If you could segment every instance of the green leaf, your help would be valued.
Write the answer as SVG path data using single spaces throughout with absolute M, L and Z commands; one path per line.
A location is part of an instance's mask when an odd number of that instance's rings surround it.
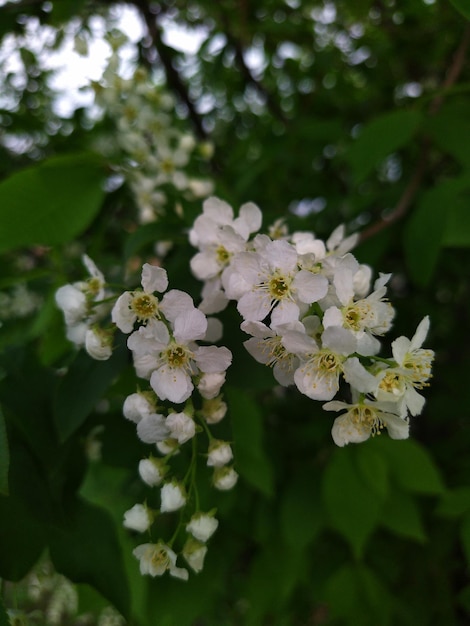
M 46 245 L 55 245 L 68 242 L 84 231 L 100 208 L 104 194 L 103 184 L 105 173 L 101 161 L 97 156 L 85 153 L 50 158 L 43 162 L 15 173 L 0 183 L 0 219 L 2 226 L 0 233 L 0 252 L 37 244 Z
M 446 228 L 442 245 L 448 247 L 470 247 L 470 213 L 469 209 L 470 195 L 470 176 L 466 176 L 452 181 L 452 187 L 450 193 L 454 192 L 450 204 L 447 209 L 448 211 Z
M 49 545 L 52 562 L 58 571 L 74 582 L 89 584 L 105 597 L 124 615 L 128 615 L 130 603 L 129 590 L 119 542 L 113 522 L 107 512 L 83 500 L 78 502 L 67 524 L 50 529 Z
M 358 468 L 362 475 L 365 481 L 376 494 L 380 497 L 385 498 L 389 492 L 389 482 L 388 467 L 386 462 L 382 455 L 377 451 L 373 444 L 373 440 L 369 440 L 363 443 L 357 451 L 356 458 Z
M 433 140 L 441 149 L 450 154 L 464 167 L 470 167 L 470 147 L 469 142 L 463 139 L 470 136 L 470 121 L 468 113 L 468 101 L 462 102 L 451 102 L 443 106 L 436 115 L 429 117 L 426 121 L 426 130 Z
M 264 451 L 263 432 L 263 423 L 262 414 L 251 396 L 239 389 L 227 387 L 225 391 L 231 416 L 234 443 L 235 465 L 241 476 L 246 479 L 248 483 L 267 496 L 272 496 L 274 491 L 274 477 L 271 462 Z
M 460 12 L 463 16 L 470 20 L 470 5 L 467 0 L 450 0 L 455 9 Z
M 356 140 L 351 146 L 347 154 L 347 158 L 352 168 L 354 183 L 361 183 L 383 159 L 410 141 L 418 130 L 422 120 L 422 116 L 418 111 L 399 110 L 380 115 L 365 125 Z
M 416 540 L 420 543 L 425 542 L 427 538 L 422 523 L 419 509 L 413 497 L 398 488 L 391 491 L 389 499 L 385 503 L 381 518 L 381 524 L 397 535 Z
M 340 568 L 327 582 L 325 593 L 327 603 L 333 617 L 345 618 L 342 624 L 367 626 L 384 626 L 390 623 L 392 606 L 390 594 L 380 581 L 376 573 L 361 565 L 348 565 Z
M 447 207 L 452 205 L 454 194 L 447 185 L 443 184 L 423 194 L 416 208 L 407 223 L 404 235 L 404 245 L 406 261 L 412 278 L 419 286 L 426 286 L 430 281 L 434 273 L 446 229 Z
M 323 497 L 332 525 L 349 543 L 356 557 L 360 557 L 363 553 L 366 542 L 376 527 L 379 521 L 382 499 L 379 495 L 372 490 L 365 480 L 355 461 L 356 452 L 353 447 L 336 449 L 324 473 L 323 486 Z
M 6 428 L 3 413 L 0 406 L 0 494 L 4 495 L 8 495 L 8 489 L 9 491 L 8 483 L 9 461 L 10 461 L 9 450 Z
M 300 475 L 297 480 L 289 481 L 281 502 L 280 517 L 281 530 L 287 545 L 299 551 L 303 551 L 316 537 L 325 525 L 325 514 L 319 492 L 319 483 L 311 481 L 309 475 Z
M 54 404 L 54 415 L 60 439 L 64 441 L 80 427 L 93 410 L 97 402 L 101 400 L 106 391 L 128 362 L 128 351 L 123 341 L 115 349 L 111 358 L 106 361 L 97 361 L 92 359 L 83 351 L 79 352 L 72 364 L 58 386 Z
M 10 626 L 11 623 L 3 603 L 1 596 L 0 597 L 0 626 Z
M 468 566 L 470 566 L 470 514 L 467 514 L 464 518 L 460 530 L 460 537 Z
M 453 518 L 461 516 L 470 511 L 470 487 L 462 486 L 446 492 L 442 496 L 436 511 L 437 514 L 443 517 Z
M 428 451 L 416 441 L 410 439 L 398 441 L 379 436 L 374 442 L 387 461 L 391 475 L 404 490 L 414 493 L 431 494 L 441 494 L 445 489 L 440 473 Z
M 10 496 L 0 496 L 0 577 L 12 581 L 19 581 L 26 575 L 35 564 L 41 555 L 46 545 L 46 539 L 43 525 L 31 513 L 31 508 L 18 497 Z

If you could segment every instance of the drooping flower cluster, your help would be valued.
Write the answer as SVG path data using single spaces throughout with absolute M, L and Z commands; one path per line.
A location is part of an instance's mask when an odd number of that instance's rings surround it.
M 141 289 L 125 292 L 119 296 L 112 310 L 112 320 L 123 333 L 129 334 L 128 343 L 138 377 L 148 380 L 150 388 L 144 391 L 137 391 L 126 398 L 123 409 L 124 416 L 136 424 L 136 433 L 140 440 L 155 447 L 160 456 L 151 455 L 139 462 L 139 474 L 143 482 L 151 488 L 159 488 L 158 509 L 150 508 L 147 503 L 137 504 L 125 513 L 124 526 L 137 532 L 148 532 L 161 515 L 178 512 L 178 525 L 172 540 L 145 543 L 135 548 L 134 553 L 139 560 L 141 573 L 156 576 L 168 571 L 171 575 L 184 579 L 188 579 L 188 570 L 176 565 L 178 555 L 173 548 L 174 541 L 179 541 L 182 545 L 180 554 L 195 572 L 202 570 L 207 548 L 206 543 L 218 526 L 214 511 L 200 511 L 196 480 L 197 465 L 201 455 L 205 455 L 207 467 L 213 468 L 212 484 L 216 489 L 225 490 L 234 487 L 238 476 L 231 463 L 233 456 L 230 443 L 213 437 L 209 425 L 219 422 L 225 415 L 227 408 L 220 393 L 232 355 L 226 347 L 197 344 L 207 338 L 208 322 L 204 313 L 195 307 L 192 299 L 187 293 L 177 290 L 166 291 L 168 284 L 166 270 L 145 263 L 142 272 Z M 190 452 L 184 446 L 188 441 L 192 442 L 187 471 L 183 477 L 177 477 L 170 467 L 170 460 L 180 452 Z M 206 441 L 204 449 L 200 451 L 201 435 Z
M 214 187 L 210 181 L 197 175 L 196 158 L 207 160 L 212 154 L 211 146 L 205 143 L 199 144 L 189 131 L 179 131 L 174 113 L 176 103 L 171 95 L 151 79 L 145 67 L 137 67 L 131 77 L 125 79 L 120 76 L 119 46 L 126 41 L 123 35 L 122 40 L 113 39 L 114 51 L 99 83 L 94 83 L 95 101 L 116 124 L 115 140 L 121 156 L 116 159 L 115 168 L 127 181 L 133 193 L 138 210 L 139 222 L 144 223 L 152 221 L 164 214 L 169 195 L 185 196 L 191 199 L 207 197 Z M 110 146 L 102 141 L 97 148 L 108 152 Z M 196 175 L 191 175 L 189 170 L 196 171 Z
M 191 263 L 193 274 L 204 281 L 202 307 L 208 312 L 222 310 L 233 299 L 243 319 L 241 329 L 252 337 L 245 342 L 246 349 L 259 362 L 272 367 L 275 379 L 282 386 L 295 385 L 301 393 L 315 400 L 327 401 L 323 409 L 347 411 L 334 421 L 332 436 L 337 445 L 363 441 L 386 427 L 392 438 L 401 439 L 409 436 L 409 415 L 419 415 L 424 405 L 424 398 L 417 391 L 427 386 L 434 352 L 421 348 L 429 328 L 429 319 L 425 316 L 412 340 L 401 337 L 392 342 L 392 358 L 378 357 L 382 345 L 378 339 L 391 329 L 395 311 L 386 298 L 387 284 L 391 275 L 380 274 L 371 288 L 372 268 L 360 264 L 351 252 L 357 241 L 357 235 L 345 237 L 344 226 L 339 226 L 325 242 L 308 232 L 287 233 L 284 229 L 279 240 L 264 234 L 252 235 L 260 229 L 262 212 L 252 203 L 241 206 L 239 217 L 235 218 L 231 207 L 216 197 L 205 200 L 203 214 L 197 218 L 189 235 L 191 243 L 199 249 Z M 342 381 L 349 385 L 350 404 L 334 400 Z
M 55 295 L 56 304 L 62 310 L 66 327 L 66 337 L 78 347 L 84 347 L 91 357 L 98 360 L 106 360 L 111 356 L 114 334 L 114 327 L 101 327 L 101 321 L 109 314 L 110 305 L 107 301 L 112 295 L 105 287 L 105 281 L 104 276 L 94 263 L 87 255 L 83 255 L 82 260 L 89 274 L 89 279 L 65 285 L 59 288 Z

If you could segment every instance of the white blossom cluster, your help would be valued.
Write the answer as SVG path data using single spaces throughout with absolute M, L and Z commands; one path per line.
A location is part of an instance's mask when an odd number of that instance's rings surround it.
M 31 290 L 25 284 L 17 284 L 10 292 L 0 291 L 0 327 L 2 324 L 2 320 L 7 320 L 28 317 L 40 309 L 43 301 L 40 295 Z
M 110 306 L 107 300 L 113 296 L 105 287 L 105 277 L 88 255 L 83 255 L 82 260 L 89 274 L 89 278 L 84 280 L 62 286 L 56 291 L 55 298 L 57 306 L 62 310 L 66 327 L 66 337 L 78 347 L 84 347 L 89 355 L 96 360 L 107 360 L 112 355 L 114 328 L 103 327 L 99 324 L 109 314 Z
M 152 81 L 146 69 L 138 66 L 131 77 L 124 79 L 119 74 L 120 57 L 117 49 L 111 56 L 100 83 L 93 83 L 96 104 L 105 111 L 115 124 L 116 130 L 114 137 L 121 155 L 117 170 L 127 181 L 133 193 L 138 210 L 139 222 L 144 223 L 153 221 L 165 213 L 168 195 L 172 190 L 191 199 L 207 197 L 214 187 L 209 180 L 192 176 L 187 172 L 196 153 L 203 159 L 211 158 L 212 146 L 207 143 L 198 144 L 194 136 L 188 131 L 182 132 L 177 127 L 175 116 L 175 100 L 169 93 Z M 100 149 L 109 150 L 102 143 Z
M 178 512 L 178 524 L 174 539 L 167 542 L 161 540 L 140 545 L 133 552 L 139 560 L 141 573 L 157 577 L 167 571 L 172 575 L 187 580 L 188 570 L 176 565 L 178 555 L 173 549 L 173 542 L 178 536 L 182 544 L 181 555 L 194 572 L 201 572 L 207 550 L 206 543 L 218 526 L 215 511 L 205 512 L 200 511 L 195 477 L 198 461 L 201 456 L 199 435 L 203 435 L 208 442 L 202 454 L 208 467 L 213 468 L 212 483 L 217 490 L 229 490 L 235 485 L 238 475 L 232 465 L 233 455 L 229 442 L 214 438 L 209 426 L 218 422 L 225 416 L 227 408 L 220 392 L 233 356 L 227 348 L 196 343 L 206 340 L 209 327 L 205 314 L 194 306 L 193 300 L 187 293 L 177 290 L 167 290 L 168 278 L 165 269 L 145 263 L 142 270 L 141 289 L 125 292 L 118 297 L 111 314 L 114 324 L 124 333 L 129 334 L 127 344 L 132 353 L 137 376 L 149 381 L 150 390 L 135 392 L 126 398 L 123 408 L 124 416 L 136 424 L 136 434 L 142 442 L 154 446 L 161 456 L 151 455 L 139 462 L 139 474 L 143 482 L 151 488 L 159 487 L 159 508 L 154 510 L 144 504 L 137 504 L 125 513 L 124 526 L 137 532 L 150 532 L 155 519 L 161 515 Z M 189 467 L 183 480 L 171 475 L 170 461 L 189 440 L 192 444 Z
M 197 218 L 189 234 L 190 242 L 199 250 L 190 263 L 194 275 L 203 282 L 201 309 L 207 313 L 221 311 L 233 299 L 243 319 L 241 329 L 252 337 L 244 344 L 249 353 L 259 362 L 271 367 L 276 381 L 283 386 L 295 385 L 300 392 L 315 400 L 324 401 L 323 409 L 343 412 L 333 423 L 332 434 L 335 444 L 342 446 L 350 442 L 362 442 L 386 428 L 393 439 L 408 438 L 410 417 L 421 413 L 425 400 L 418 391 L 428 384 L 434 352 L 421 347 L 428 332 L 429 320 L 426 316 L 419 325 L 413 338 L 400 337 L 391 343 L 392 356 L 385 358 L 379 355 L 382 346 L 379 338 L 391 329 L 395 311 L 386 298 L 387 284 L 391 275 L 380 274 L 371 286 L 372 268 L 359 263 L 350 251 L 357 242 L 357 235 L 346 237 L 344 226 L 339 226 L 325 242 L 309 232 L 297 232 L 290 235 L 278 224 L 271 232 L 282 233 L 278 240 L 264 234 L 256 234 L 261 226 L 261 210 L 252 203 L 244 204 L 235 219 L 232 206 L 213 196 L 204 202 L 202 215 Z M 334 400 L 342 385 L 348 401 Z

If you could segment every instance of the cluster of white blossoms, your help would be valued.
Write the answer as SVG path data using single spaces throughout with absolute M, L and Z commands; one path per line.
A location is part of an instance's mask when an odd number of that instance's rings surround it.
M 358 239 L 356 235 L 345 237 L 344 226 L 339 226 L 325 242 L 308 232 L 288 233 L 283 223 L 276 223 L 267 234 L 259 234 L 263 214 L 253 202 L 242 205 L 237 218 L 228 203 L 214 197 L 205 200 L 202 214 L 197 217 L 189 233 L 190 243 L 198 249 L 190 264 L 194 275 L 204 282 L 201 302 L 197 308 L 190 294 L 176 289 L 168 290 L 168 274 L 162 267 L 145 263 L 142 268 L 141 286 L 118 295 L 107 292 L 103 275 L 86 255 L 82 258 L 91 278 L 61 287 L 56 294 L 56 301 L 64 314 L 68 338 L 79 346 L 84 346 L 94 359 L 110 358 L 116 328 L 126 335 L 137 377 L 148 382 L 146 389 L 139 389 L 124 400 L 123 416 L 135 424 L 137 437 L 155 450 L 138 464 L 140 478 L 150 490 L 151 507 L 146 502 L 136 504 L 124 514 L 124 526 L 138 533 L 149 533 L 149 541 L 134 549 L 141 573 L 157 577 L 168 571 L 173 576 L 187 580 L 189 571 L 176 563 L 181 556 L 195 573 L 202 570 L 208 542 L 218 525 L 214 509 L 201 508 L 197 486 L 201 459 L 210 471 L 215 489 L 230 490 L 239 477 L 234 467 L 231 443 L 213 436 L 211 428 L 228 412 L 221 391 L 233 356 L 227 347 L 212 345 L 222 337 L 221 321 L 205 315 L 221 312 L 233 300 L 243 319 L 240 327 L 249 337 L 244 343 L 249 354 L 259 362 L 272 368 L 277 384 L 296 387 L 305 396 L 323 402 L 324 410 L 342 412 L 334 421 L 331 433 L 337 446 L 362 442 L 386 428 L 393 439 L 403 439 L 409 436 L 409 418 L 422 412 L 425 400 L 419 392 L 429 383 L 434 352 L 421 348 L 429 330 L 429 317 L 422 319 L 412 339 L 401 336 L 391 343 L 391 356 L 378 356 L 383 348 L 379 339 L 391 329 L 395 311 L 385 296 L 390 275 L 380 274 L 372 284 L 372 268 L 359 263 L 351 252 Z M 170 540 L 151 541 L 152 534 L 160 533 L 160 517 L 175 514 L 177 527 Z M 98 326 L 106 316 L 112 320 L 105 329 Z
M 84 347 L 89 355 L 96 360 L 107 360 L 112 354 L 114 334 L 114 327 L 101 327 L 101 322 L 109 315 L 110 307 L 109 300 L 113 295 L 105 287 L 105 277 L 88 255 L 83 255 L 82 260 L 89 274 L 89 278 L 84 280 L 62 286 L 56 291 L 55 298 L 57 306 L 62 310 L 66 327 L 66 338 L 78 347 Z
M 127 344 L 132 353 L 134 366 L 138 377 L 149 381 L 149 389 L 131 394 L 124 402 L 123 412 L 125 417 L 135 423 L 138 439 L 153 446 L 158 456 L 151 455 L 139 462 L 139 474 L 143 482 L 151 488 L 159 488 L 159 507 L 153 510 L 145 503 L 137 504 L 125 513 L 123 525 L 136 532 L 150 532 L 159 516 L 176 512 L 178 516 L 177 529 L 169 541 L 160 540 L 139 545 L 133 552 L 140 562 L 140 573 L 158 577 L 168 570 L 172 576 L 188 579 L 188 570 L 176 565 L 178 555 L 174 548 L 175 541 L 181 545 L 180 554 L 194 572 L 201 572 L 207 550 L 207 542 L 218 526 L 214 510 L 206 512 L 200 510 L 196 479 L 198 462 L 204 457 L 206 466 L 212 469 L 212 484 L 218 490 L 229 490 L 235 485 L 238 475 L 232 465 L 233 455 L 229 442 L 215 438 L 209 428 L 225 417 L 227 409 L 221 393 L 226 371 L 232 360 L 231 352 L 224 346 L 198 345 L 198 341 L 211 341 L 214 334 L 204 313 L 196 307 L 188 294 L 179 290 L 167 290 L 168 278 L 165 269 L 145 263 L 142 270 L 141 288 L 120 294 L 112 310 L 112 321 L 124 333 L 129 334 Z M 172 460 L 190 440 L 192 442 L 188 467 L 183 477 L 178 478 L 170 466 Z M 200 439 L 205 441 L 203 449 Z
M 339 226 L 325 242 L 309 232 L 297 232 L 290 235 L 282 228 L 280 239 L 257 233 L 261 226 L 262 211 L 253 203 L 243 204 L 236 219 L 231 206 L 213 196 L 204 202 L 203 214 L 196 219 L 189 235 L 190 241 L 199 250 L 190 263 L 194 275 L 204 283 L 200 308 L 208 314 L 223 310 L 230 300 L 234 300 L 243 319 L 241 329 L 251 336 L 244 344 L 249 353 L 259 362 L 271 367 L 276 381 L 283 386 L 295 385 L 301 393 L 315 400 L 325 401 L 324 410 L 342 412 L 333 423 L 332 434 L 335 444 L 342 446 L 350 442 L 362 442 L 386 428 L 393 439 L 405 439 L 409 433 L 409 415 L 416 416 L 423 410 L 424 398 L 418 391 L 428 384 L 434 352 L 421 347 L 428 332 L 429 320 L 426 316 L 419 325 L 413 338 L 400 337 L 391 343 L 391 357 L 378 356 L 382 346 L 378 338 L 390 331 L 395 312 L 385 296 L 390 275 L 381 274 L 371 286 L 372 268 L 359 263 L 350 251 L 357 242 L 357 235 L 346 237 L 344 226 Z M 348 402 L 334 400 L 341 387 Z
M 188 131 L 183 132 L 178 129 L 175 114 L 175 100 L 170 94 L 152 80 L 145 68 L 139 66 L 129 78 L 123 79 L 119 73 L 120 60 L 119 47 L 126 40 L 114 38 L 113 43 L 115 49 L 99 83 L 94 83 L 95 101 L 114 122 L 117 131 L 113 137 L 122 156 L 116 166 L 117 170 L 127 181 L 132 191 L 138 210 L 139 222 L 144 223 L 153 221 L 164 214 L 169 195 L 176 193 L 179 198 L 182 194 L 189 199 L 204 198 L 212 192 L 213 185 L 209 180 L 189 175 L 188 169 L 194 169 L 194 158 L 196 154 L 205 161 L 212 155 L 212 147 L 207 142 L 198 144 L 194 136 Z M 106 151 L 110 149 L 102 142 L 97 148 Z

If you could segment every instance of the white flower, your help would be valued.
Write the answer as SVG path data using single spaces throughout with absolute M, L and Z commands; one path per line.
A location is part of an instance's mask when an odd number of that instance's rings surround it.
M 226 403 L 223 400 L 221 395 L 215 398 L 211 399 L 204 399 L 201 411 L 202 416 L 208 424 L 214 424 L 219 422 L 225 417 L 228 408 Z
M 217 467 L 221 467 L 225 465 L 230 462 L 233 458 L 233 453 L 231 447 L 227 442 L 220 440 L 214 440 L 210 442 L 208 454 L 207 463 L 208 466 Z
M 149 529 L 153 521 L 153 514 L 145 505 L 139 504 L 135 504 L 132 508 L 125 512 L 123 524 L 126 528 L 140 532 L 144 532 Z
M 294 383 L 294 373 L 299 363 L 298 358 L 293 354 L 287 351 L 282 342 L 282 333 L 288 330 L 292 330 L 305 331 L 301 322 L 297 321 L 271 328 L 261 322 L 253 321 L 244 321 L 241 325 L 241 329 L 245 332 L 251 334 L 252 338 L 244 342 L 245 348 L 256 361 L 273 368 L 273 373 L 274 377 L 278 383 L 284 386 L 288 386 Z
M 381 370 L 378 375 L 379 383 L 376 395 L 378 399 L 390 402 L 398 402 L 403 411 L 409 410 L 412 415 L 420 414 L 426 401 L 415 389 L 421 389 L 428 385 L 427 381 L 431 376 L 431 367 L 434 356 L 434 351 L 421 348 L 429 329 L 429 319 L 427 315 L 419 324 L 414 336 L 411 340 L 403 336 L 396 339 L 392 344 L 392 353 L 397 366 Z
M 215 373 L 206 373 L 202 375 L 197 385 L 198 390 L 202 397 L 206 399 L 212 399 L 216 397 L 219 393 L 221 388 L 225 381 L 226 377 L 225 371 L 221 372 Z
M 182 444 L 194 437 L 195 433 L 195 422 L 190 416 L 183 412 L 181 413 L 171 413 L 167 416 L 166 423 L 167 428 L 169 429 L 170 437 L 177 440 L 179 444 Z
M 144 483 L 152 487 L 160 485 L 164 477 L 168 470 L 168 468 L 163 460 L 150 457 L 150 458 L 140 460 L 138 468 L 139 474 Z
M 188 571 L 183 568 L 176 567 L 177 556 L 169 547 L 162 542 L 155 544 L 148 543 L 140 545 L 134 549 L 133 553 L 140 562 L 140 571 L 142 575 L 149 575 L 153 577 L 162 575 L 167 571 L 173 576 L 184 580 L 188 580 Z
M 149 377 L 152 388 L 161 400 L 167 399 L 176 404 L 182 403 L 190 397 L 194 388 L 192 378 L 201 372 L 211 374 L 224 372 L 231 363 L 232 354 L 226 347 L 206 346 L 198 346 L 193 342 L 204 337 L 207 327 L 206 315 L 194 307 L 180 312 L 173 302 L 168 314 L 165 309 L 165 317 L 174 317 L 172 336 L 163 322 L 155 321 L 146 328 L 142 327 L 128 338 L 128 346 L 133 352 L 135 368 L 139 376 Z
M 155 291 L 162 293 L 168 288 L 168 279 L 166 271 L 162 268 L 147 263 L 143 265 L 141 279 L 143 291 L 124 292 L 117 300 L 111 312 L 112 320 L 121 331 L 125 333 L 131 333 L 136 321 L 146 323 L 151 319 L 159 318 L 159 301 L 157 297 L 153 295 Z
M 216 467 L 214 471 L 213 478 L 213 486 L 217 489 L 223 491 L 229 490 L 233 488 L 237 482 L 238 478 L 238 474 L 232 467 L 226 466 L 221 467 Z
M 125 400 L 123 406 L 123 416 L 137 424 L 143 417 L 146 417 L 155 412 L 156 407 L 152 397 L 153 394 L 146 392 L 139 392 L 129 395 Z
M 356 349 L 356 339 L 350 331 L 339 327 L 328 327 L 321 336 L 322 347 L 320 348 L 314 339 L 305 333 L 297 331 L 287 331 L 283 337 L 283 344 L 288 351 L 298 355 L 301 362 L 294 375 L 295 384 L 302 393 L 315 400 L 331 400 L 339 389 L 339 377 L 343 370 L 343 365 L 348 355 L 353 354 Z
M 66 325 L 74 325 L 81 321 L 86 316 L 87 310 L 87 301 L 84 292 L 78 287 L 71 284 L 67 284 L 58 289 L 55 295 L 55 300 L 57 305 L 63 312 Z
M 113 340 L 113 336 L 112 332 L 107 331 L 99 327 L 94 327 L 87 329 L 85 336 L 85 348 L 88 354 L 95 360 L 106 360 L 110 358 L 112 354 Z
M 219 522 L 212 514 L 198 512 L 193 515 L 190 521 L 186 526 L 186 531 L 192 534 L 193 537 L 202 542 L 207 542 L 217 529 Z
M 207 551 L 207 546 L 193 539 L 188 539 L 184 546 L 182 551 L 182 555 L 188 564 L 194 572 L 199 573 L 203 569 L 204 561 Z
M 137 424 L 137 434 L 140 440 L 148 444 L 153 444 L 166 439 L 169 435 L 169 430 L 166 423 L 165 417 L 161 414 L 153 413 L 143 417 Z
M 407 420 L 390 411 L 395 407 L 389 403 L 373 402 L 366 400 L 352 405 L 338 401 L 327 402 L 322 409 L 335 411 L 346 410 L 344 414 L 336 418 L 332 430 L 332 436 L 335 443 L 341 447 L 349 443 L 360 443 L 377 434 L 386 426 L 390 437 L 394 439 L 407 439 L 409 434 L 409 425 Z
M 161 489 L 161 501 L 160 512 L 173 512 L 183 507 L 186 502 L 186 495 L 183 487 L 179 484 L 175 482 L 168 483 L 165 483 Z
M 299 319 L 300 305 L 308 305 L 321 299 L 327 294 L 328 282 L 325 277 L 306 270 L 299 270 L 297 253 L 294 247 L 285 240 L 268 241 L 258 236 L 257 241 L 262 247 L 258 252 L 247 252 L 238 254 L 234 259 L 230 270 L 221 277 L 228 297 L 236 299 L 242 283 L 246 285 L 238 302 L 237 308 L 246 321 L 263 321 L 270 313 L 272 325 L 277 325 Z

